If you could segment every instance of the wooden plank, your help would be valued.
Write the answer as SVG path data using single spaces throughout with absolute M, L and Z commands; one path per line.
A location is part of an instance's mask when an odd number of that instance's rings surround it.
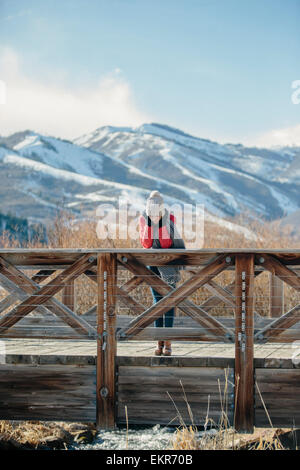
M 72 280 L 63 288 L 62 299 L 62 303 L 64 304 L 71 310 L 75 313 L 76 308 L 75 289 L 75 282 L 76 281 Z
M 4 338 L 61 339 L 82 339 L 83 336 L 71 329 L 66 325 L 57 321 L 55 318 L 50 322 L 48 318 L 36 320 L 34 317 L 30 317 L 23 320 L 2 334 L 0 338 Z M 174 323 L 173 328 L 163 328 L 162 330 L 154 327 L 147 327 L 138 333 L 136 336 L 126 339 L 126 341 L 134 342 L 145 341 L 156 341 L 164 339 L 176 341 L 202 341 L 216 343 L 223 343 L 222 338 L 217 338 L 209 334 L 206 329 L 187 323 L 187 326 L 182 326 Z M 269 337 L 268 343 L 273 344 L 288 344 L 300 340 L 300 329 L 291 328 L 285 331 L 278 337 L 273 338 Z M 117 330 L 129 324 L 129 321 L 121 321 L 117 320 Z M 90 320 L 88 317 L 88 323 L 95 326 L 95 319 Z M 225 322 L 230 328 L 233 322 Z M 123 343 L 122 338 L 119 343 Z M 90 339 L 94 339 L 92 336 Z
M 127 293 L 129 293 L 137 287 L 142 283 L 143 283 L 143 279 L 138 276 L 134 276 L 122 285 L 122 291 L 124 291 Z
M 12 249 L 1 249 L 0 254 L 8 261 L 16 266 L 31 269 L 42 269 L 46 266 L 56 269 L 59 267 L 65 267 L 71 265 L 84 253 L 89 253 L 92 257 L 104 252 L 126 256 L 128 254 L 134 254 L 140 262 L 150 266 L 153 260 L 152 255 L 157 253 L 158 255 L 155 264 L 160 265 L 175 259 L 180 255 L 185 265 L 197 266 L 209 263 L 212 257 L 222 253 L 227 253 L 233 256 L 240 253 L 246 253 L 259 255 L 264 253 L 276 255 L 277 259 L 287 265 L 300 266 L 300 250 L 294 249 L 249 249 L 233 248 L 211 249 L 211 248 L 195 250 L 188 249 L 184 250 L 169 250 L 165 249 L 156 250 L 108 248 L 98 249 L 81 249 L 83 248 L 72 249 L 58 248 L 52 249 L 39 248 L 35 249 L 14 248 Z
M 222 410 L 221 399 L 223 404 L 223 409 L 227 410 L 228 417 L 232 420 L 233 400 L 232 396 L 233 368 L 227 371 L 231 381 L 227 383 L 227 388 L 225 392 L 225 370 L 221 368 L 189 367 L 126 367 L 119 366 L 118 385 L 118 422 L 124 422 L 124 410 L 127 405 L 129 423 L 144 424 L 169 424 L 172 420 L 172 424 L 204 424 L 206 418 L 209 401 L 209 416 L 217 423 L 221 416 Z M 192 420 L 188 411 L 187 402 L 192 410 Z M 180 417 L 176 414 L 178 409 Z
M 130 325 L 119 333 L 127 336 L 135 334 L 139 329 L 147 326 L 169 309 L 169 305 L 178 305 L 180 309 L 193 318 L 202 326 L 208 329 L 209 333 L 222 337 L 225 342 L 231 342 L 233 337 L 233 332 L 224 326 L 214 318 L 207 314 L 208 313 L 184 297 L 190 294 L 203 285 L 212 277 L 225 269 L 231 261 L 228 264 L 222 255 L 203 270 L 193 276 L 175 290 L 174 290 L 165 282 L 159 277 L 133 258 L 126 258 L 126 262 L 120 261 L 133 273 L 144 277 L 145 282 L 156 289 L 161 295 L 165 295 L 165 297 L 148 309 L 141 315 L 132 321 Z
M 283 280 L 279 278 L 271 272 L 269 274 L 269 288 L 270 292 L 269 315 L 271 317 L 279 317 L 283 314 L 284 310 L 284 285 Z
M 222 338 L 217 338 L 214 336 L 208 334 L 206 329 L 202 328 L 178 328 L 174 327 L 170 328 L 164 327 L 165 328 L 147 327 L 144 329 L 140 330 L 138 334 L 133 337 L 126 338 L 126 340 L 133 341 L 157 341 L 161 340 L 178 341 L 200 341 L 223 342 Z
M 89 336 L 94 333 L 93 328 L 77 316 L 70 310 L 55 299 L 50 298 L 61 290 L 65 284 L 69 282 L 81 274 L 94 262 L 94 258 L 84 255 L 70 267 L 57 276 L 47 284 L 41 287 L 23 273 L 0 257 L 0 271 L 9 281 L 14 283 L 18 286 L 21 286 L 24 291 L 31 294 L 13 309 L 0 319 L 0 328 L 2 333 L 9 328 L 30 312 L 43 304 L 54 313 L 73 328 L 80 332 L 84 335 Z
M 262 369 L 258 368 L 256 371 L 256 381 L 264 403 L 263 404 L 258 391 L 256 387 L 255 412 L 255 422 L 256 426 L 260 425 L 269 426 L 269 421 L 265 411 L 264 405 L 268 412 L 273 425 L 276 426 L 286 426 L 299 427 L 300 423 L 300 401 L 299 397 L 300 387 L 300 369 L 277 369 L 273 368 L 267 369 Z
M 115 307 L 117 279 L 117 267 L 116 256 L 109 254 L 99 254 L 97 263 L 98 269 L 98 324 L 97 331 L 98 333 L 97 346 L 97 428 L 114 429 L 116 421 L 115 398 L 115 367 L 116 345 L 115 331 L 116 325 L 116 316 Z
M 96 409 L 95 402 L 95 366 L 87 365 L 79 367 L 75 365 L 6 365 L 0 365 L 0 419 L 7 420 L 49 420 L 54 421 L 61 420 L 65 421 L 94 422 Z
M 236 321 L 235 364 L 235 421 L 234 426 L 240 432 L 253 432 L 254 418 L 254 378 L 253 355 L 254 299 L 254 255 L 238 255 L 235 260 L 236 266 L 235 284 L 236 310 L 235 316 Z

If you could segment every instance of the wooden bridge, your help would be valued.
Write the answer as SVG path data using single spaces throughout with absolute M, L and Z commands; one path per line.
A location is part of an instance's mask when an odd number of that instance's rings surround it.
M 4 290 L 0 306 L 0 419 L 20 420 L 91 421 L 103 428 L 112 428 L 118 423 L 169 424 L 205 424 L 207 417 L 217 422 L 225 414 L 236 430 L 251 432 L 254 426 L 300 426 L 300 368 L 297 353 L 300 343 L 299 302 L 285 312 L 284 286 L 294 291 L 294 300 L 300 289 L 300 250 L 232 249 L 168 250 L 118 249 L 0 249 L 0 284 Z M 147 267 L 167 264 L 184 266 L 183 281 L 174 290 Z M 174 328 L 153 328 L 153 322 L 174 306 L 181 315 L 175 317 Z M 174 344 L 172 357 L 154 357 L 155 340 L 168 339 Z M 149 287 L 155 288 L 163 297 L 158 303 L 145 306 L 143 299 L 149 299 Z M 204 302 L 193 298 L 200 288 L 211 294 Z M 269 285 L 263 290 L 259 280 L 264 272 L 268 273 Z M 223 287 L 219 282 L 219 277 L 225 273 L 233 278 Z M 261 302 L 267 302 L 268 312 L 262 316 Z M 78 303 L 89 305 L 85 312 L 78 312 Z

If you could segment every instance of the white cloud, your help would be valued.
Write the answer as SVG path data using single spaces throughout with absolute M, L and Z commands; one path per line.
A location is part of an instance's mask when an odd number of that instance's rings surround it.
M 300 124 L 284 128 L 274 129 L 262 134 L 255 137 L 248 141 L 242 142 L 246 145 L 254 145 L 260 147 L 266 147 L 291 146 L 300 146 Z
M 76 89 L 59 84 L 53 84 L 53 78 L 51 83 L 31 78 L 23 72 L 19 56 L 13 49 L 6 47 L 0 49 L 0 79 L 6 83 L 6 104 L 0 106 L 0 135 L 7 135 L 17 131 L 29 129 L 46 134 L 71 139 L 103 125 L 128 126 L 136 126 L 153 119 L 137 109 L 134 99 L 133 93 L 129 84 L 122 76 L 121 71 L 117 68 L 108 75 L 101 77 L 94 88 L 80 88 Z

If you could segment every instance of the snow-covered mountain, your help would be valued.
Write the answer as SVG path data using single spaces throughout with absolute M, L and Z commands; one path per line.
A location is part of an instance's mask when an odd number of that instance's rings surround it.
M 275 150 L 252 148 L 231 144 L 222 145 L 209 140 L 197 138 L 170 127 L 154 123 L 140 126 L 136 128 L 104 126 L 89 134 L 77 138 L 74 142 L 81 146 L 104 153 L 122 161 L 157 179 L 163 179 L 188 190 L 193 189 L 195 198 L 204 203 L 208 210 L 221 217 L 234 215 L 248 208 L 269 220 L 287 215 L 300 207 L 299 200 L 300 170 L 300 148 L 287 148 Z
M 0 194 L 3 213 L 8 212 L 18 216 L 26 217 L 29 221 L 49 223 L 60 206 L 83 216 L 95 217 L 96 207 L 103 202 L 117 203 L 119 198 L 126 199 L 138 212 L 144 208 L 146 198 L 152 189 L 161 190 L 167 204 L 178 203 L 204 203 L 206 219 L 224 226 L 224 219 L 248 209 L 269 220 L 289 215 L 300 208 L 298 195 L 300 182 L 300 149 L 295 147 L 272 150 L 246 147 L 232 144 L 223 145 L 204 139 L 196 138 L 177 129 L 158 124 L 145 124 L 137 128 L 105 126 L 78 138 L 72 142 L 39 134 L 29 130 L 0 138 L 0 173 L 1 181 Z M 232 225 L 230 229 L 240 231 L 240 227 Z

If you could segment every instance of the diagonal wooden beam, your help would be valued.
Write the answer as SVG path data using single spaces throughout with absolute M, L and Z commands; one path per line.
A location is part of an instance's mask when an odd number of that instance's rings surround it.
M 139 315 L 145 311 L 145 307 L 139 303 L 123 291 L 123 285 L 121 289 L 117 287 L 117 291 L 119 294 L 118 300 L 123 303 L 126 307 L 131 306 L 135 312 Z M 190 316 L 193 318 L 199 314 L 199 310 L 202 314 L 201 307 L 205 305 L 203 304 L 199 307 L 191 302 L 191 304 L 189 308 L 190 312 Z M 209 334 L 211 333 L 210 329 L 205 321 L 205 317 L 198 322 L 203 326 L 206 325 L 206 329 Z M 86 313 L 87 315 L 95 313 L 97 310 L 97 306 L 95 305 L 89 309 Z M 97 284 L 97 281 L 90 271 L 86 271 L 85 274 Z M 167 286 L 168 293 L 172 289 L 160 279 L 162 278 L 157 278 L 163 282 L 161 283 Z M 221 302 L 221 299 L 218 297 L 213 297 L 217 302 Z M 215 340 L 220 341 L 219 337 L 215 335 Z M 141 282 L 144 282 L 142 277 L 140 275 Z M 212 308 L 215 306 L 212 305 L 208 308 Z M 154 279 L 156 289 L 156 283 L 157 281 Z M 151 271 L 155 278 L 156 275 Z M 203 315 L 206 314 L 204 310 Z M 120 327 L 118 332 L 119 334 Z M 140 336 L 140 333 L 137 335 Z M 137 276 L 133 276 L 136 278 Z M 184 312 L 184 305 L 183 310 Z
M 0 301 L 0 313 L 5 310 L 13 304 L 16 300 L 16 292 L 15 286 L 12 285 L 6 289 L 12 292 Z M 39 283 L 41 282 L 48 277 L 53 274 L 53 270 L 40 270 L 39 272 L 34 274 L 34 275 L 31 279 L 35 282 Z M 6 278 L 4 276 L 0 276 L 0 285 L 1 283 L 5 289 L 5 284 L 8 285 L 5 282 Z M 24 294 L 25 295 L 21 298 L 27 298 L 28 296 Z M 3 284 L 1 281 L 3 278 Z
M 66 269 L 46 285 L 41 287 L 14 266 L 9 263 L 0 256 L 0 274 L 6 276 L 9 281 L 14 282 L 17 286 L 21 286 L 24 291 L 31 294 L 18 305 L 0 319 L 0 327 L 2 332 L 9 328 L 37 307 L 44 305 L 50 310 L 57 315 L 66 323 L 77 331 L 81 333 L 85 336 L 96 336 L 96 330 L 84 320 L 77 316 L 69 309 L 57 300 L 51 297 L 61 290 L 66 284 L 84 272 L 95 260 L 90 254 L 86 254 Z
M 144 328 L 150 324 L 173 306 L 178 305 L 183 311 L 209 330 L 211 334 L 224 337 L 224 341 L 230 342 L 234 339 L 233 331 L 223 325 L 214 318 L 209 315 L 202 309 L 194 304 L 186 298 L 212 278 L 228 267 L 232 261 L 226 262 L 227 255 L 219 255 L 209 264 L 195 274 L 176 289 L 173 289 L 158 276 L 151 272 L 148 268 L 138 261 L 131 255 L 127 255 L 125 262 L 123 257 L 118 261 L 135 274 L 142 276 L 147 283 L 164 296 L 160 301 L 153 305 L 131 322 L 128 327 L 120 331 L 120 337 L 131 336 L 137 333 L 139 329 Z
M 144 282 L 143 275 L 134 275 L 127 283 L 123 284 L 119 293 L 120 295 L 119 300 L 126 306 L 131 305 L 135 312 L 139 314 L 143 312 L 145 308 L 131 297 L 125 294 L 123 290 L 126 285 L 129 285 L 129 281 L 133 281 L 132 286 L 136 283 L 136 279 L 140 279 L 140 283 Z M 207 312 L 223 301 L 223 296 L 219 294 L 212 296 L 201 304 L 200 306 L 194 305 L 191 301 L 190 309 L 196 309 L 192 311 L 192 319 L 202 309 Z M 217 286 L 224 290 L 233 296 L 235 288 L 235 281 L 232 282 L 224 287 Z M 95 275 L 92 274 L 91 270 L 85 272 L 85 274 L 97 284 L 97 279 Z M 93 314 L 98 310 L 96 305 L 87 310 L 86 314 Z M 169 292 L 171 288 L 159 277 L 159 282 L 167 287 L 167 292 Z M 156 289 L 164 289 L 163 285 L 158 286 L 156 285 L 157 281 L 154 280 Z M 263 272 L 256 270 L 254 273 L 254 278 Z M 194 275 L 197 272 L 194 267 L 193 271 Z M 205 322 L 200 321 L 201 326 L 203 326 Z M 213 285 L 216 284 L 214 281 L 209 281 L 209 283 L 213 282 Z M 153 272 L 149 273 L 152 275 L 156 276 Z M 146 275 L 149 276 L 147 269 Z M 141 268 L 145 268 L 143 264 Z M 215 338 L 219 341 L 219 337 Z M 132 272 L 132 269 L 128 269 Z M 207 285 L 205 283 L 205 288 Z M 208 325 L 205 323 L 206 327 Z M 129 265 L 126 267 L 129 268 Z M 207 328 L 208 330 L 211 328 Z
M 25 289 L 23 287 L 19 287 L 16 283 L 9 279 L 3 274 L 0 271 L 0 283 L 9 293 L 10 291 L 10 299 L 7 300 L 12 300 L 8 306 L 8 307 L 14 303 L 17 299 L 22 301 L 28 298 L 29 296 Z M 37 306 L 36 309 L 37 312 L 46 315 L 44 314 L 49 314 L 49 310 L 44 306 Z
M 235 298 L 233 294 L 234 293 L 232 293 L 216 283 L 215 281 L 211 280 L 206 283 L 204 287 L 206 288 L 217 297 L 218 297 L 225 303 L 233 308 L 235 308 Z
M 277 318 L 277 319 L 270 323 L 265 327 L 260 330 L 255 334 L 254 339 L 260 342 L 266 342 L 270 338 L 274 339 L 276 337 L 280 336 L 287 329 L 291 327 L 295 324 L 299 322 L 300 318 L 300 304 L 298 304 L 291 309 L 282 316 Z
M 210 297 L 201 304 L 201 307 L 205 308 L 207 312 L 208 311 L 215 307 L 216 305 L 222 301 L 225 301 L 219 293 L 215 293 L 217 294 Z M 224 287 L 218 286 L 221 290 L 226 290 L 226 293 L 230 293 L 230 295 L 234 295 L 235 291 L 235 281 L 234 281 Z M 265 271 L 261 270 L 256 270 L 254 273 L 254 277 L 256 277 Z M 254 312 L 257 317 L 261 316 L 256 312 Z M 216 284 L 213 280 L 213 286 Z M 205 287 L 206 287 L 208 283 L 204 286 Z M 211 281 L 208 282 L 211 284 Z
M 139 303 L 129 295 L 126 289 L 126 284 L 130 291 L 131 290 L 132 290 L 134 284 L 136 287 L 136 281 L 131 284 L 127 285 L 128 283 L 124 284 L 122 287 L 116 286 L 116 292 L 118 296 L 118 300 L 125 306 L 133 309 L 135 313 L 140 314 L 145 311 L 145 307 Z M 97 283 L 97 279 L 93 274 L 92 275 L 90 269 L 89 271 L 85 271 L 85 273 L 84 274 L 96 283 Z M 92 307 L 86 312 L 86 314 L 90 314 L 98 312 L 97 311 L 97 305 L 96 305 Z M 139 284 L 142 282 L 144 281 L 140 281 Z M 124 288 L 125 285 L 125 290 Z
M 143 283 L 143 279 L 138 276 L 134 276 L 121 286 L 122 290 L 128 293 L 129 293 L 141 284 Z
M 121 288 L 128 293 L 129 293 L 145 281 L 139 276 L 135 275 L 134 276 L 122 285 Z M 84 273 L 91 278 L 90 279 L 96 282 L 97 282 L 97 273 L 95 268 L 94 267 Z
M 274 256 L 266 254 L 261 254 L 258 258 L 257 263 L 258 263 L 267 270 L 271 272 L 281 279 L 286 283 L 297 290 L 300 290 L 300 277 L 297 273 L 286 266 Z
M 289 328 L 298 322 L 300 318 L 300 303 L 286 313 L 272 322 L 267 326 L 256 333 L 253 339 L 263 342 L 267 341 L 271 336 L 273 338 L 278 336 L 285 330 Z M 300 290 L 300 277 L 292 270 L 288 268 L 276 258 L 271 255 L 263 254 L 259 257 L 259 262 L 265 269 L 271 272 L 288 284 L 298 290 Z
M 145 307 L 139 303 L 129 295 L 126 291 L 121 288 L 117 286 L 116 288 L 116 292 L 118 296 L 118 300 L 122 303 L 127 307 L 132 308 L 136 314 L 140 315 L 141 314 L 145 311 Z
M 44 315 L 50 313 L 56 314 L 60 319 L 75 329 L 78 334 L 82 334 L 85 336 L 96 336 L 96 329 L 92 327 L 84 320 L 80 317 L 78 317 L 70 310 L 56 299 L 53 298 L 48 300 L 45 305 L 37 306 L 35 307 L 36 311 Z M 13 278 L 21 287 L 17 285 L 11 280 L 6 277 L 0 272 L 0 283 L 5 286 L 6 290 L 12 292 L 14 296 L 14 301 L 17 298 L 21 300 L 25 300 L 29 297 L 27 293 L 35 292 L 37 284 L 22 272 L 18 270 L 11 264 L 9 267 L 10 278 Z M 38 279 L 37 274 L 32 279 Z M 5 330 L 1 332 L 5 334 Z M 18 277 L 13 275 L 18 274 Z
M 215 335 L 217 338 L 222 337 L 225 342 L 234 342 L 234 334 L 232 330 L 223 326 L 219 321 L 212 317 L 200 306 L 195 305 L 192 301 L 185 299 L 185 301 L 180 303 L 179 308 L 186 314 L 203 327 L 207 329 L 209 334 Z M 133 257 L 126 258 L 126 265 L 123 258 L 123 257 L 117 261 L 121 264 L 134 274 L 135 274 L 143 278 L 144 282 L 158 291 L 161 295 L 165 295 L 172 290 L 171 287 L 158 276 L 151 271 L 144 265 Z

